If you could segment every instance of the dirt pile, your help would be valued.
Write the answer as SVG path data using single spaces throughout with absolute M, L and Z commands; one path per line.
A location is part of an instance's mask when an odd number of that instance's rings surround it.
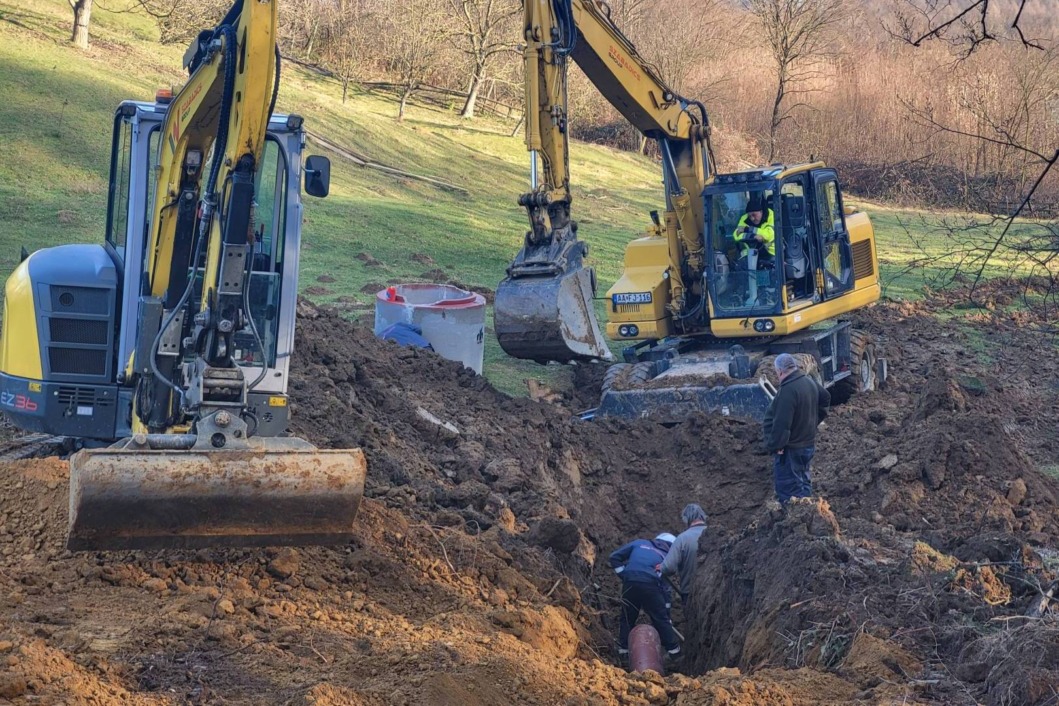
M 1019 352 L 1035 343 L 994 327 L 940 327 L 924 308 L 890 304 L 863 314 L 861 324 L 885 338 L 895 376 L 888 390 L 834 408 L 819 439 L 814 488 L 828 501 L 796 501 L 784 512 L 761 511 L 745 529 L 724 542 L 703 541 L 695 600 L 689 612 L 696 670 L 732 664 L 750 670 L 762 665 L 811 666 L 856 680 L 870 700 L 895 698 L 893 684 L 902 684 L 902 697 L 954 703 L 967 702 L 973 692 L 988 704 L 1046 703 L 1059 685 L 1054 649 L 1054 617 L 1041 624 L 1025 614 L 1057 577 L 1053 551 L 1059 540 L 1059 484 L 1039 470 L 1054 463 L 1054 429 L 1042 428 L 1037 416 L 1055 407 L 1056 387 L 1041 384 L 1041 376 L 1053 380 L 1057 372 L 1043 360 L 1034 367 L 1018 365 Z M 1013 644 L 1010 632 L 1034 643 L 1019 654 L 1035 653 L 1036 661 L 992 660 Z M 972 335 L 1000 339 L 986 349 L 997 357 L 987 362 L 961 345 Z
M 31 496 L 56 511 L 47 515 L 38 542 L 0 559 L 0 656 L 6 667 L 0 675 L 0 697 L 17 703 L 244 704 L 601 704 L 807 704 L 820 689 L 848 702 L 855 688 L 839 677 L 817 674 L 764 673 L 750 681 L 737 670 L 721 670 L 702 677 L 631 675 L 598 659 L 584 624 L 596 619 L 566 578 L 551 571 L 545 557 L 532 569 L 511 553 L 536 554 L 500 524 L 479 534 L 415 520 L 374 500 L 365 500 L 353 543 L 341 548 L 72 555 L 62 550 L 65 491 L 50 484 L 63 478 L 65 463 L 53 460 L 27 460 L 3 467 L 3 510 L 18 537 L 32 531 L 11 508 Z
M 884 340 L 896 373 L 889 389 L 834 409 L 820 440 L 816 484 L 826 501 L 797 502 L 785 514 L 767 510 L 771 480 L 756 425 L 725 418 L 695 417 L 671 428 L 644 421 L 578 421 L 571 413 L 594 404 L 603 374 L 596 365 L 577 368 L 574 388 L 546 397 L 555 403 L 509 398 L 455 363 L 379 340 L 332 311 L 302 303 L 291 385 L 294 432 L 324 447 L 362 447 L 369 459 L 367 496 L 350 546 L 279 550 L 74 554 L 64 551 L 67 464 L 54 458 L 0 464 L 0 696 L 19 703 L 530 704 L 804 704 L 825 702 L 1045 703 L 1055 682 L 1057 658 L 1053 617 L 1030 621 L 1021 616 L 1056 575 L 1057 486 L 1036 470 L 1058 458 L 1056 435 L 1039 417 L 1055 409 L 1057 391 L 1033 377 L 1053 373 L 1044 362 L 1019 367 L 1029 344 L 1010 332 L 992 361 L 982 361 L 968 343 L 978 330 L 939 325 L 922 306 L 877 306 L 861 323 Z M 628 675 L 612 664 L 619 583 L 606 565 L 606 553 L 633 537 L 676 529 L 679 511 L 688 500 L 701 503 L 711 518 L 702 542 L 696 599 L 675 613 L 691 653 L 683 676 Z
M 64 551 L 67 463 L 53 458 L 0 464 L 0 595 L 5 595 L 0 645 L 7 667 L 0 693 L 17 701 L 165 703 L 494 703 L 513 698 L 520 703 L 664 704 L 694 693 L 693 703 L 789 703 L 810 693 L 786 674 L 749 682 L 733 669 L 698 679 L 630 676 L 601 660 L 612 654 L 615 581 L 611 573 L 595 578 L 599 555 L 645 529 L 670 529 L 689 491 L 706 496 L 709 476 L 730 490 L 705 503 L 719 527 L 738 528 L 762 491 L 753 475 L 748 426 L 703 418 L 674 429 L 627 423 L 596 425 L 572 420 L 567 408 L 507 397 L 456 364 L 380 341 L 330 312 L 304 304 L 292 385 L 294 431 L 325 447 L 361 446 L 369 454 L 369 485 L 354 540 L 348 547 L 287 550 L 74 554 Z M 825 680 L 835 694 L 848 694 L 850 686 L 838 678 Z M 749 469 L 743 474 L 728 472 L 729 463 Z
M 459 364 L 417 349 L 407 349 L 375 338 L 370 331 L 347 323 L 336 312 L 303 303 L 291 383 L 293 431 L 323 447 L 362 447 L 369 460 L 368 494 L 415 514 L 446 509 L 485 530 L 494 525 L 505 507 L 527 526 L 551 517 L 571 518 L 597 545 L 612 546 L 645 529 L 671 530 L 688 495 L 708 496 L 703 505 L 721 528 L 741 527 L 750 511 L 763 501 L 767 488 L 760 483 L 756 428 L 738 421 L 700 417 L 674 428 L 615 420 L 589 424 L 571 418 L 570 407 L 508 397 Z M 581 366 L 576 374 L 592 383 L 600 379 L 597 366 Z M 582 394 L 568 397 L 569 404 L 585 404 L 588 395 Z M 722 487 L 723 493 L 707 493 L 709 487 Z

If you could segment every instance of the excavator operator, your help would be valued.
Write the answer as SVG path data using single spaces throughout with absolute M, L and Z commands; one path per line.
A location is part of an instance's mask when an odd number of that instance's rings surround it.
M 739 247 L 740 257 L 736 266 L 736 270 L 743 271 L 748 270 L 748 256 L 752 249 L 756 249 L 758 254 L 757 269 L 770 269 L 774 266 L 775 252 L 775 218 L 772 209 L 768 208 L 765 196 L 760 192 L 751 192 L 746 208 L 746 212 L 738 221 L 733 237 Z

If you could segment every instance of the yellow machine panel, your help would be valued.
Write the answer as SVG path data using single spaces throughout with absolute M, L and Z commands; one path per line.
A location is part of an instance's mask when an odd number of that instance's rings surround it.
M 39 380 L 43 377 L 40 349 L 38 345 L 37 315 L 33 295 L 33 284 L 29 272 L 29 258 L 19 264 L 6 283 L 3 311 L 2 333 L 0 333 L 0 371 L 8 375 L 35 380 Z M 26 341 L 33 342 L 33 345 L 26 345 Z
M 633 240 L 626 248 L 626 267 L 622 276 L 607 292 L 608 321 L 607 334 L 612 340 L 632 339 L 648 337 L 655 338 L 670 335 L 671 329 L 666 311 L 666 305 L 669 299 L 669 280 L 668 275 L 670 264 L 667 239 L 655 236 L 649 236 Z M 626 324 L 636 324 L 637 335 L 620 334 L 619 329 Z

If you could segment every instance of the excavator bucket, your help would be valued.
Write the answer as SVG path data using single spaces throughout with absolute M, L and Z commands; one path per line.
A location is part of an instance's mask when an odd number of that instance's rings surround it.
M 364 486 L 366 466 L 362 450 L 320 450 L 297 438 L 250 438 L 247 450 L 181 448 L 170 442 L 170 448 L 116 447 L 78 451 L 71 459 L 69 531 L 68 548 L 74 550 L 151 549 L 336 544 L 349 542 Z
M 565 362 L 580 360 L 610 360 L 612 356 L 596 318 L 593 306 L 592 272 L 581 268 L 555 275 L 508 277 L 501 282 L 496 292 L 494 307 L 494 326 L 500 344 L 504 351 L 513 357 L 545 363 L 550 361 Z

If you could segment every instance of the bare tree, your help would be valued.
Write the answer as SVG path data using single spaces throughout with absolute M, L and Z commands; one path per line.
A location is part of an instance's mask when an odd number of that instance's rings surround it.
M 322 35 L 318 45 L 320 62 L 338 78 L 342 85 L 342 102 L 346 103 L 350 81 L 354 80 L 369 61 L 370 53 L 378 48 L 371 39 L 384 34 L 380 30 L 375 5 L 368 0 L 341 0 L 328 12 L 319 10 L 315 13 L 318 17 L 319 28 L 306 25 L 314 33 Z M 310 45 L 306 50 L 312 50 Z
M 73 11 L 74 17 L 73 27 L 71 41 L 75 46 L 81 49 L 87 49 L 89 45 L 89 30 L 91 13 L 93 4 L 93 0 L 68 0 Z
M 718 0 L 700 0 L 696 2 L 672 2 L 668 0 L 655 0 L 652 4 L 636 6 L 632 29 L 625 33 L 634 40 L 641 54 L 652 64 L 662 79 L 672 88 L 681 93 L 706 90 L 707 86 L 690 84 L 693 75 L 702 65 L 725 55 L 743 28 L 742 16 L 726 10 Z
M 408 101 L 438 70 L 437 58 L 440 54 L 446 30 L 443 24 L 444 16 L 435 0 L 394 0 L 386 19 L 386 35 L 388 40 L 384 47 L 390 69 L 393 73 L 400 88 L 400 99 L 397 120 L 403 120 Z
M 360 47 L 354 30 L 349 24 L 339 28 L 337 36 L 332 38 L 324 55 L 323 63 L 334 72 L 342 86 L 342 103 L 345 103 L 347 99 L 349 83 L 355 76 L 361 64 Z
M 160 41 L 164 44 L 178 43 L 188 41 L 197 35 L 200 30 L 214 27 L 223 17 L 231 4 L 231 0 L 137 0 L 133 6 L 140 8 L 156 20 L 160 34 Z
M 285 0 L 279 6 L 280 20 L 279 40 L 285 56 L 297 58 L 302 61 L 310 62 L 314 59 L 319 42 L 326 37 L 328 23 L 338 14 L 339 8 L 328 3 L 322 3 L 317 0 Z
M 805 106 L 805 102 L 794 97 L 812 91 L 811 82 L 819 76 L 819 64 L 834 54 L 833 34 L 837 26 L 845 19 L 846 9 L 844 0 L 744 0 L 746 7 L 757 19 L 761 33 L 760 40 L 770 52 L 776 74 L 777 87 L 774 96 L 769 133 L 768 161 L 775 157 L 777 134 L 780 126 L 791 117 L 795 109 Z
M 467 97 L 460 113 L 462 117 L 473 118 L 479 93 L 496 59 L 506 53 L 514 53 L 517 47 L 518 33 L 516 18 L 522 11 L 521 4 L 516 0 L 448 0 L 448 4 L 456 18 L 452 38 L 458 49 L 467 55 L 471 70 Z
M 957 65 L 969 61 L 985 44 L 1016 37 L 1026 55 L 1013 65 L 1015 78 L 1007 83 L 1003 104 L 1008 108 L 1007 112 L 993 110 L 977 105 L 977 124 L 972 130 L 935 120 L 925 109 L 912 113 L 940 132 L 967 139 L 1012 157 L 1024 167 L 1036 167 L 1037 177 L 1021 188 L 1016 202 L 1004 216 L 996 216 L 984 223 L 971 219 L 949 229 L 954 272 L 969 270 L 974 277 L 967 294 L 975 302 L 978 288 L 989 270 L 1001 267 L 1011 272 L 1026 271 L 1041 278 L 1048 284 L 1042 296 L 1022 298 L 1025 309 L 1035 309 L 1054 320 L 1059 280 L 1059 205 L 1056 201 L 1056 166 L 1059 161 L 1059 136 L 1056 132 L 1059 90 L 1048 79 L 1055 75 L 1056 50 L 1045 49 L 1046 41 L 1027 37 L 1020 23 L 1029 0 L 1018 0 L 1010 15 L 1002 19 L 990 11 L 990 0 L 969 0 L 966 4 L 933 0 L 901 0 L 905 9 L 891 35 L 916 47 L 934 39 L 949 43 L 958 53 Z M 1019 221 L 1019 215 L 1039 215 L 1052 220 Z M 1042 192 L 1050 202 L 1034 203 Z
M 1003 29 L 1004 21 L 998 18 L 998 10 L 991 9 L 990 0 L 896 0 L 892 25 L 888 30 L 891 35 L 916 47 L 922 46 L 925 42 L 939 40 L 960 48 L 963 56 L 967 57 L 984 44 L 1006 38 Z M 1012 12 L 1009 28 L 1026 47 L 1043 49 L 1041 40 L 1026 36 L 1021 23 L 1029 0 L 1013 0 L 1018 3 Z M 994 0 L 993 8 L 1000 4 Z

